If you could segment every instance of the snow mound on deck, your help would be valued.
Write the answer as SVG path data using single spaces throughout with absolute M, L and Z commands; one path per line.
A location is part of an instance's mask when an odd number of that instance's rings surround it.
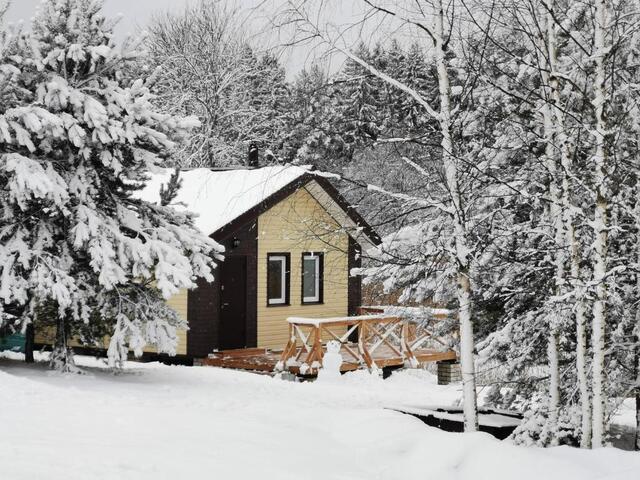
M 196 227 L 204 233 L 209 235 L 265 200 L 270 196 L 310 171 L 307 168 L 289 165 L 258 168 L 217 171 L 206 168 L 181 171 L 182 186 L 173 202 L 178 209 L 191 211 L 199 216 L 195 220 Z M 157 204 L 160 199 L 160 187 L 167 184 L 174 169 L 160 169 L 159 173 L 154 173 L 141 191 L 135 193 L 138 198 Z

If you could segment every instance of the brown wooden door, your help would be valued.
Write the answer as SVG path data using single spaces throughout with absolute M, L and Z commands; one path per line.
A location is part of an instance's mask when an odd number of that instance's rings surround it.
M 247 305 L 246 286 L 246 256 L 227 256 L 221 265 L 220 280 L 221 293 L 219 343 L 219 349 L 245 348 L 247 344 L 246 337 L 246 309 Z

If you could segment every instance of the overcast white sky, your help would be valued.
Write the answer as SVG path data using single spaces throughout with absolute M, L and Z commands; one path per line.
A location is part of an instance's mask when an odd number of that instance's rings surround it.
M 187 5 L 199 0 L 104 0 L 104 12 L 107 17 L 114 17 L 121 13 L 123 17 L 116 29 L 117 37 L 123 38 L 128 34 L 133 33 L 139 28 L 144 28 L 154 14 L 168 10 L 179 11 Z M 277 9 L 283 4 L 283 0 L 230 0 L 226 2 L 236 5 L 251 18 L 251 33 L 260 32 L 260 46 L 278 47 L 280 41 L 276 35 L 272 35 L 268 26 L 269 20 Z M 326 52 L 326 49 L 311 48 L 307 46 L 294 48 L 286 51 L 279 50 L 280 57 L 291 76 Z M 11 0 L 11 4 L 7 17 L 7 22 L 16 22 L 23 20 L 28 24 L 42 0 Z M 330 7 L 325 9 L 329 11 L 333 21 L 339 24 L 349 20 L 358 13 L 354 10 L 361 4 L 352 0 L 329 0 Z M 331 70 L 335 70 L 342 61 L 333 57 Z

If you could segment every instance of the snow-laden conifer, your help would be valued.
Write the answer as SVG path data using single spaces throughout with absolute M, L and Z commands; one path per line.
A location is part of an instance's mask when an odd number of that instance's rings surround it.
M 20 306 L 22 322 L 55 320 L 57 332 L 52 364 L 66 371 L 73 367 L 67 344 L 79 325 L 105 321 L 111 326 L 110 361 L 115 364 L 125 359 L 128 348 L 140 355 L 145 345 L 155 345 L 160 352 L 175 353 L 176 329 L 187 326 L 163 301 L 183 288 L 194 287 L 196 277 L 212 278 L 212 257 L 221 247 L 195 229 L 190 217 L 167 206 L 155 205 L 135 198 L 134 193 L 147 176 L 170 153 L 174 142 L 198 124 L 197 119 L 160 114 L 153 106 L 149 88 L 154 78 L 127 79 L 125 68 L 139 53 L 138 44 L 128 41 L 117 47 L 112 37 L 114 23 L 102 17 L 100 0 L 48 0 L 42 4 L 28 36 L 23 37 L 17 46 L 3 50 L 0 73 L 14 94 L 3 104 L 0 119 L 0 204 L 2 214 L 0 228 L 0 313 L 4 315 L 13 307 Z

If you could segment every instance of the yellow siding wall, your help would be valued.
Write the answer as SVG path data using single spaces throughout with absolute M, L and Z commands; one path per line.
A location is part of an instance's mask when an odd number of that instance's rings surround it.
M 257 314 L 257 346 L 278 349 L 284 348 L 288 339 L 288 326 L 285 318 L 292 316 L 323 318 L 348 315 L 348 236 L 325 210 L 306 189 L 301 188 L 259 216 L 258 221 Z M 290 306 L 267 306 L 267 253 L 289 252 L 291 260 L 290 285 Z M 324 252 L 324 298 L 323 304 L 301 305 L 301 258 L 302 252 Z
M 187 307 L 188 289 L 182 289 L 178 293 L 167 300 L 167 304 L 175 310 L 183 319 L 187 320 Z M 55 327 L 44 327 L 42 328 L 36 328 L 35 337 L 35 342 L 41 344 L 53 344 L 55 340 Z M 181 355 L 186 355 L 187 351 L 187 331 L 183 330 L 177 331 L 178 339 L 178 343 L 176 347 L 176 354 Z M 71 338 L 68 343 L 71 347 L 79 347 L 83 346 L 76 338 Z M 110 339 L 108 336 L 103 339 L 103 347 L 107 350 Z M 156 352 L 155 347 L 148 347 L 143 350 L 146 352 Z
M 50 326 L 46 327 L 35 328 L 34 339 L 35 343 L 42 344 L 53 344 L 55 340 L 55 328 Z
M 169 306 L 175 309 L 182 319 L 188 321 L 187 307 L 188 305 L 188 289 L 182 289 L 179 293 L 171 297 L 168 301 Z M 187 338 L 188 332 L 185 330 L 178 330 L 177 334 L 178 338 L 178 342 L 176 348 L 176 353 L 179 355 L 187 355 Z

